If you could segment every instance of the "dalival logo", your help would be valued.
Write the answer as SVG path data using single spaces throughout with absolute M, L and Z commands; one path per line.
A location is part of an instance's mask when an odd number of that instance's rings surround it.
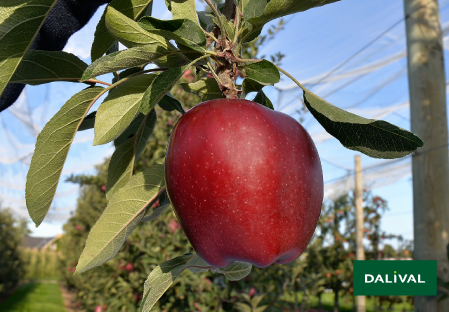
M 437 265 L 436 261 L 431 261 L 405 260 L 400 261 L 380 260 L 373 260 L 371 261 L 354 261 L 353 287 L 354 291 L 354 295 L 366 295 L 379 296 L 402 295 L 437 296 Z
M 387 274 L 384 275 L 384 277 L 380 274 L 378 274 L 376 278 L 374 275 L 369 274 L 365 274 L 365 283 L 419 283 L 424 283 L 426 282 L 421 280 L 421 274 L 417 274 L 417 278 L 412 274 L 403 274 L 405 275 L 398 274 L 395 270 L 394 273 L 393 277 L 391 277 Z

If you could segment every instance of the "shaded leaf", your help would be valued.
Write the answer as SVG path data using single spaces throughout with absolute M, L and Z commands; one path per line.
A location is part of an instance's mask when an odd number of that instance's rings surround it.
M 214 99 L 223 98 L 221 90 L 218 84 L 215 79 L 209 78 L 203 78 L 194 83 L 182 83 L 180 84 L 182 88 L 185 92 L 192 93 L 198 96 L 203 102 Z
M 346 148 L 361 152 L 369 156 L 376 158 L 387 158 L 385 159 L 399 158 L 410 154 L 418 148 L 423 146 L 422 140 L 417 136 L 406 130 L 381 120 L 367 119 L 351 113 L 336 107 L 307 90 L 304 90 L 304 100 L 307 107 L 311 113 L 325 129 L 329 133 L 339 140 Z
M 215 26 L 214 22 L 213 21 L 214 16 L 212 13 L 204 11 L 198 11 L 197 13 L 201 27 L 207 31 L 207 32 L 211 32 Z
M 239 302 L 238 302 L 234 304 L 236 305 L 236 306 L 239 311 L 244 312 L 253 312 L 251 307 L 249 305 Z
M 161 206 L 155 208 L 149 207 L 147 211 L 143 217 L 140 221 L 141 222 L 147 222 L 152 221 L 156 219 L 166 211 L 171 205 L 169 204 Z
M 146 146 L 155 127 L 157 120 L 157 115 L 154 109 L 152 109 L 149 113 L 145 120 L 145 123 L 141 132 L 137 140 L 136 151 L 136 159 L 139 159 Z
M 204 33 L 198 25 L 190 20 L 186 19 L 168 20 L 170 21 L 161 20 L 151 17 L 143 17 L 140 21 L 141 26 L 150 33 L 162 36 L 167 39 L 174 40 L 181 45 L 189 47 L 192 49 L 202 52 L 206 50 L 206 37 Z
M 267 97 L 263 91 L 264 90 L 260 90 L 257 94 L 253 100 L 253 101 L 273 110 L 274 110 L 273 104 L 272 103 L 268 97 Z
M 240 280 L 247 276 L 251 272 L 252 266 L 251 264 L 237 261 L 228 267 L 223 269 L 219 269 L 218 272 L 223 274 L 231 281 L 235 281 Z
M 37 85 L 57 81 L 67 81 L 78 82 L 87 66 L 88 65 L 73 54 L 61 51 L 49 51 L 29 50 L 24 56 L 16 71 L 9 82 L 14 83 L 23 83 L 33 85 Z
M 167 7 L 172 13 L 172 18 L 173 20 L 178 19 L 187 19 L 193 22 L 198 25 L 198 22 L 196 9 L 195 0 L 168 0 L 167 2 L 166 0 Z
M 165 292 L 170 286 L 177 277 L 186 269 L 186 264 L 196 256 L 191 254 L 186 254 L 186 255 L 178 257 L 168 261 L 163 262 L 152 271 L 145 282 L 144 287 L 143 297 L 139 311 L 144 312 L 149 312 L 158 300 Z
M 197 59 L 185 66 L 176 68 L 172 68 L 168 70 L 163 72 L 156 77 L 146 91 L 143 97 L 142 102 L 140 109 L 142 113 L 146 114 L 163 98 L 166 93 L 170 91 L 176 82 L 181 78 L 185 71 L 198 61 L 205 56 Z
M 105 19 L 106 10 L 105 10 L 98 23 L 95 30 L 94 39 L 91 50 L 91 57 L 92 61 L 94 61 L 102 56 L 114 43 L 116 39 L 109 32 L 106 26 Z M 130 19 L 135 20 L 143 14 L 151 3 L 153 0 L 132 0 L 128 1 L 118 0 L 112 0 L 108 6 L 108 7 L 112 7 Z
M 242 86 L 242 93 L 241 97 L 244 98 L 250 93 L 253 92 L 258 92 L 266 85 L 261 84 L 258 82 L 249 78 L 245 78 L 243 81 Z
M 248 31 L 243 35 L 248 38 L 252 37 L 256 34 L 260 33 L 264 25 L 270 21 L 280 17 L 288 15 L 307 10 L 312 8 L 321 6 L 339 1 L 340 0 L 300 0 L 302 1 L 294 0 L 270 0 L 266 6 L 262 14 L 252 18 L 248 19 Z
M 110 200 L 113 194 L 119 189 L 126 185 L 126 184 L 132 176 L 135 157 L 134 149 L 135 143 L 135 138 L 130 138 L 118 147 L 114 152 L 111 158 L 108 168 L 108 174 L 106 188 L 106 196 L 107 200 Z
M 193 273 L 207 272 L 211 267 L 208 263 L 205 262 L 202 258 L 197 255 L 195 255 L 195 257 L 189 261 L 187 269 Z
M 117 191 L 111 199 L 99 219 L 90 231 L 83 251 L 78 262 L 75 273 L 81 273 L 104 263 L 112 258 L 120 249 L 127 237 L 144 216 L 147 205 L 154 200 L 165 187 L 164 172 L 164 165 L 153 165 L 152 167 L 142 172 L 135 174 L 126 185 Z
M 245 77 L 253 80 L 263 85 L 272 85 L 280 81 L 280 75 L 279 71 L 276 66 L 272 63 L 266 60 L 256 62 L 244 65 Z
M 71 97 L 62 107 L 50 120 L 39 135 L 37 139 L 35 149 L 27 176 L 26 189 L 26 203 L 31 218 L 37 226 L 42 222 L 49 209 L 56 191 L 60 176 L 71 144 L 80 124 L 90 108 L 97 98 L 104 92 L 104 88 L 98 87 L 94 87 L 85 89 Z
M 77 131 L 82 131 L 94 128 L 95 121 L 96 115 L 96 111 L 93 112 L 89 114 L 84 118 Z
M 124 15 L 118 11 L 111 7 L 108 7 L 106 13 L 105 18 L 106 26 L 111 35 L 112 35 L 119 41 L 127 47 L 131 47 L 140 46 L 151 44 L 162 46 L 164 48 L 168 49 L 169 45 L 167 41 L 164 37 L 151 33 L 142 28 L 140 24 L 129 18 Z
M 149 63 L 154 63 L 161 67 L 174 67 L 181 66 L 185 62 L 180 55 L 181 52 L 169 50 L 159 45 L 144 45 L 146 46 L 136 47 L 112 53 L 98 59 L 87 67 L 87 68 L 82 76 L 82 81 L 108 73 L 128 68 L 139 66 L 143 66 Z
M 140 75 L 131 78 L 111 90 L 97 111 L 95 126 L 95 135 L 93 144 L 98 145 L 107 143 L 117 138 L 130 124 L 136 115 L 145 91 L 150 83 L 155 79 L 156 75 Z
M 168 92 L 158 103 L 158 104 L 163 110 L 167 111 L 171 111 L 176 110 L 182 114 L 185 114 L 186 112 L 181 103 L 176 99 Z
M 0 92 L 0 96 L 18 67 L 25 53 L 29 48 L 45 19 L 55 4 L 57 0 L 9 0 L 0 2 Z

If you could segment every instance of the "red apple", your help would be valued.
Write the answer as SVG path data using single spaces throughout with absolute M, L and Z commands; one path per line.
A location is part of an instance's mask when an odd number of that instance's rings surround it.
M 265 267 L 273 263 L 287 263 L 296 259 L 305 249 L 314 231 L 320 214 L 323 197 L 323 181 L 321 165 L 315 145 L 306 131 L 297 121 L 285 114 L 271 110 L 254 102 L 238 99 L 220 99 L 206 102 L 192 108 L 179 119 L 172 132 L 166 156 L 165 170 L 167 190 L 174 210 L 191 244 L 200 257 L 214 267 L 227 267 L 235 261 L 247 262 L 259 267 Z

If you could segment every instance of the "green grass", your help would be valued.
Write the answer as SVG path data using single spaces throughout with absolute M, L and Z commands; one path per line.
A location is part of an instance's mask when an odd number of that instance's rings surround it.
M 339 312 L 353 312 L 352 297 L 347 297 L 339 298 Z M 334 299 L 334 294 L 328 293 L 322 294 L 322 309 L 329 311 L 333 311 Z M 402 303 L 398 304 L 394 304 L 389 312 L 414 311 L 414 307 L 409 303 Z M 375 312 L 373 297 L 366 298 L 366 312 Z M 311 308 L 318 308 L 318 297 L 310 297 L 308 303 Z M 284 296 L 285 301 L 293 302 L 294 297 L 290 296 Z M 299 305 L 301 303 L 302 297 L 299 293 L 298 298 Z M 384 310 L 386 310 L 386 305 L 384 305 Z M 379 306 L 378 309 L 379 312 Z
M 5 312 L 66 312 L 58 283 L 31 283 L 22 286 L 10 297 L 0 305 L 0 311 Z

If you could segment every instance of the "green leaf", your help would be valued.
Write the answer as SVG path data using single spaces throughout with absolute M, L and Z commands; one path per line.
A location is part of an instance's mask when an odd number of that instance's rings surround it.
M 87 68 L 82 76 L 82 81 L 108 73 L 128 68 L 139 66 L 143 66 L 149 63 L 154 63 L 161 67 L 177 67 L 182 65 L 184 61 L 182 57 L 180 56 L 181 52 L 168 50 L 160 45 L 148 45 L 140 47 L 136 47 L 112 53 L 98 59 L 90 65 Z
M 142 102 L 140 109 L 142 113 L 146 114 L 163 98 L 166 93 L 170 91 L 176 82 L 181 78 L 185 71 L 189 68 L 194 64 L 205 57 L 203 56 L 193 61 L 187 65 L 182 67 L 172 68 L 168 70 L 163 72 L 156 77 L 146 91 L 143 97 Z
M 243 279 L 245 277 L 250 274 L 252 267 L 252 265 L 248 263 L 236 261 L 233 264 L 228 267 L 223 269 L 219 269 L 218 272 L 225 275 L 230 281 L 235 281 Z
M 221 90 L 218 84 L 215 79 L 209 78 L 203 78 L 194 83 L 182 83 L 180 84 L 182 88 L 185 92 L 192 93 L 198 96 L 203 102 L 209 100 L 223 98 Z
M 95 121 L 96 115 L 96 111 L 93 112 L 89 114 L 84 118 L 77 131 L 82 131 L 94 128 Z
M 272 103 L 268 97 L 267 97 L 263 91 L 264 90 L 260 90 L 257 94 L 253 100 L 253 102 L 259 103 L 260 104 L 270 109 L 274 110 L 273 104 Z
M 202 259 L 202 258 L 197 255 L 195 255 L 195 257 L 189 261 L 187 269 L 193 273 L 207 272 L 212 267 L 207 263 Z
M 144 287 L 143 297 L 139 311 L 142 312 L 149 312 L 154 305 L 170 286 L 177 277 L 186 269 L 186 264 L 196 256 L 191 254 L 186 254 L 186 255 L 178 257 L 168 261 L 163 262 L 152 271 L 145 282 Z
M 114 43 L 116 39 L 109 32 L 106 26 L 105 19 L 106 9 L 97 25 L 91 50 L 91 57 L 92 61 L 94 61 L 102 56 Z M 112 0 L 108 6 L 108 7 L 112 7 L 130 19 L 135 20 L 139 18 L 146 10 L 150 4 L 151 4 L 152 0 L 130 0 L 126 1 L 120 0 Z
M 62 107 L 50 120 L 39 135 L 36 144 L 35 149 L 27 176 L 26 189 L 26 203 L 30 216 L 37 226 L 42 222 L 49 209 L 57 188 L 58 183 L 69 149 L 77 130 L 91 106 L 100 95 L 104 92 L 104 88 L 98 87 L 94 87 L 85 89 L 71 97 Z
M 118 147 L 114 152 L 111 158 L 108 169 L 108 174 L 106 188 L 106 196 L 107 200 L 110 200 L 113 194 L 127 184 L 127 183 L 132 176 L 134 163 L 135 159 L 134 147 L 135 143 L 135 138 L 130 138 Z
M 172 205 L 168 204 L 166 205 L 160 206 L 155 208 L 149 207 L 148 208 L 145 214 L 141 220 L 139 221 L 142 222 L 147 222 L 152 221 L 156 219 L 163 213 Z
M 122 133 L 121 135 L 114 140 L 114 145 L 117 147 L 124 143 L 125 141 L 135 135 L 141 126 L 146 117 L 143 113 L 138 113 L 127 128 Z
M 234 23 L 226 19 L 226 18 L 222 13 L 221 15 L 221 19 L 222 19 L 226 34 L 227 38 L 231 41 L 234 39 L 235 35 L 235 30 Z M 220 27 L 220 24 L 218 18 L 214 17 L 213 18 L 213 23 L 219 27 Z
M 196 9 L 195 0 L 168 0 L 167 2 L 166 0 L 167 7 L 172 13 L 172 18 L 173 20 L 178 19 L 187 19 L 193 22 L 199 26 L 198 22 Z
M 236 306 L 239 311 L 244 312 L 253 312 L 250 306 L 246 304 L 239 302 L 238 302 L 234 304 L 236 305 Z
M 176 99 L 168 92 L 158 103 L 158 104 L 163 110 L 167 111 L 171 111 L 176 110 L 182 114 L 185 114 L 186 112 L 181 103 Z
M 241 98 L 245 98 L 246 96 L 247 95 L 252 92 L 259 92 L 264 86 L 265 85 L 261 84 L 258 82 L 249 78 L 245 78 L 243 81 L 242 86 L 242 93 Z
M 120 249 L 127 237 L 144 216 L 146 207 L 158 196 L 161 191 L 165 189 L 164 170 L 164 165 L 153 165 L 152 167 L 142 172 L 135 174 L 124 187 L 120 189 L 113 195 L 106 208 L 94 226 L 90 231 L 87 239 L 85 247 L 80 257 L 75 273 L 81 273 L 104 263 L 112 258 Z
M 0 4 L 0 96 L 18 67 L 24 55 L 29 48 L 48 14 L 55 4 L 57 0 L 3 0 Z
M 136 159 L 139 159 L 146 146 L 155 127 L 157 120 L 157 115 L 154 109 L 152 109 L 149 113 L 145 120 L 145 123 L 143 128 L 138 138 L 136 148 Z
M 256 62 L 244 65 L 245 77 L 253 80 L 263 85 L 272 85 L 280 81 L 280 75 L 279 71 L 276 66 L 272 63 L 266 60 Z
M 406 130 L 381 120 L 367 119 L 351 113 L 336 107 L 307 90 L 304 90 L 304 100 L 307 107 L 311 113 L 325 129 L 329 133 L 339 140 L 346 148 L 361 152 L 369 156 L 376 158 L 383 158 L 390 159 L 403 157 L 413 152 L 419 147 L 423 147 L 423 142 L 419 137 Z
M 108 95 L 97 111 L 95 126 L 95 135 L 93 145 L 99 145 L 107 143 L 117 138 L 130 124 L 138 112 L 145 90 L 148 86 L 155 78 L 157 76 L 149 74 L 151 75 L 141 75 L 129 78 L 129 79 L 110 91 Z
M 257 17 L 263 14 L 264 10 L 267 5 L 267 0 L 242 0 L 243 14 L 245 22 L 254 17 Z
M 214 22 L 213 21 L 214 16 L 212 13 L 204 11 L 199 11 L 197 12 L 200 23 L 200 26 L 208 32 L 211 32 L 215 26 Z
M 23 83 L 33 85 L 37 85 L 57 81 L 67 81 L 78 82 L 87 66 L 87 64 L 82 61 L 75 55 L 61 51 L 51 51 L 29 50 L 24 56 L 20 64 L 10 81 L 12 83 Z
M 167 39 L 175 41 L 180 44 L 201 52 L 206 51 L 206 36 L 197 23 L 195 23 L 188 19 L 167 20 L 160 20 L 153 17 L 143 17 L 140 21 L 141 27 L 150 33 L 162 36 Z
M 302 1 L 294 0 L 271 0 L 266 6 L 262 14 L 256 17 L 251 18 L 247 20 L 248 31 L 243 35 L 246 37 L 254 37 L 254 34 L 259 33 L 262 29 L 265 24 L 277 18 L 299 12 L 305 11 L 312 8 L 321 6 L 339 1 L 340 0 L 300 0 Z
M 106 26 L 110 34 L 127 47 L 131 47 L 147 45 L 151 44 L 158 45 L 166 49 L 170 46 L 164 37 L 150 33 L 140 26 L 142 25 L 127 17 L 118 11 L 111 7 L 108 6 L 105 17 Z

